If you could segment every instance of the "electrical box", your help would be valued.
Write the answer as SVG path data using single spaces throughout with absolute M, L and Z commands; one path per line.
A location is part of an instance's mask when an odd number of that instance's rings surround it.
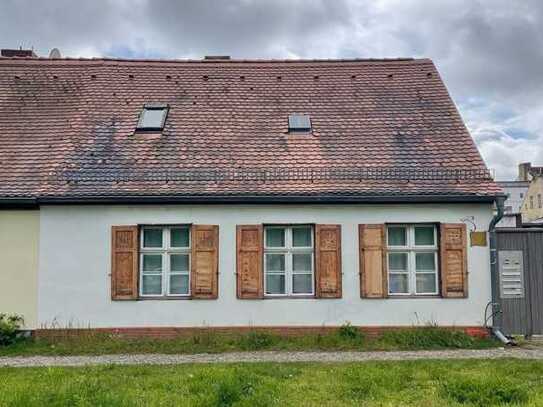
M 500 297 L 503 298 L 523 298 L 525 294 L 524 274 L 523 263 L 523 251 L 501 250 L 498 252 L 499 268 L 499 275 Z

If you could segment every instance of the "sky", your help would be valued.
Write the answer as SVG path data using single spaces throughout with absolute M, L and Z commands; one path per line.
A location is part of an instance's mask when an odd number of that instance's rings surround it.
M 47 56 L 51 48 L 58 47 L 63 56 L 77 57 L 170 58 L 201 58 L 205 55 L 229 55 L 233 58 L 347 58 L 426 57 L 434 61 L 444 80 L 487 164 L 495 173 L 497 179 L 515 179 L 519 162 L 543 165 L 543 1 L 537 0 L 285 0 L 175 0 L 34 0 L 1 0 L 0 5 L 0 48 L 33 47 L 40 56 Z

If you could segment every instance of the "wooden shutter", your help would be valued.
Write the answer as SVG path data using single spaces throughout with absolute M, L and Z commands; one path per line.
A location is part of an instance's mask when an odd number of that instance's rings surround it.
M 458 298 L 467 297 L 468 293 L 467 256 L 467 239 L 466 224 L 440 224 L 440 248 L 442 295 L 445 298 Z
M 359 252 L 360 270 L 360 293 L 362 298 L 386 298 L 388 295 L 388 282 L 386 264 L 386 249 L 385 224 L 359 224 Z
M 138 298 L 138 262 L 138 226 L 112 226 L 112 249 L 111 254 L 112 258 L 111 275 L 111 296 L 112 300 L 133 300 Z
M 236 238 L 237 246 L 237 297 L 241 299 L 254 299 L 263 298 L 263 229 L 262 225 L 238 225 Z
M 315 232 L 316 236 L 315 243 L 315 265 L 316 297 L 321 298 L 342 298 L 342 281 L 341 258 L 341 225 L 316 225 Z
M 192 232 L 191 281 L 191 288 L 192 298 L 201 299 L 216 299 L 218 296 L 218 259 L 219 227 L 216 225 L 194 225 L 191 227 Z

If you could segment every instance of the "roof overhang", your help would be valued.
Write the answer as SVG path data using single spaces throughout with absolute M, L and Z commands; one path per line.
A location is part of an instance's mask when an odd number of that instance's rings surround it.
M 37 199 L 37 203 L 45 205 L 70 204 L 76 205 L 85 204 L 308 204 L 322 204 L 383 203 L 493 203 L 497 196 L 461 195 L 367 195 L 362 196 L 316 195 L 312 196 L 298 195 L 201 195 L 190 196 L 186 195 L 178 196 L 172 195 L 170 196 L 97 196 L 75 197 L 43 197 Z

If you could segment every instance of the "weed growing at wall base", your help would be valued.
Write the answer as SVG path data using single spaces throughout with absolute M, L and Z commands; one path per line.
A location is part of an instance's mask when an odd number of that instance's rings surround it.
M 380 337 L 366 337 L 355 327 L 347 324 L 334 331 L 324 334 L 307 334 L 296 336 L 282 336 L 259 330 L 253 330 L 244 334 L 218 333 L 208 329 L 192 336 L 169 339 L 145 338 L 131 339 L 116 335 L 87 331 L 81 335 L 73 336 L 68 335 L 50 339 L 42 338 L 30 339 L 8 346 L 0 347 L 0 355 L 80 355 L 153 353 L 176 354 L 212 353 L 265 350 L 304 351 L 359 351 L 392 350 L 478 349 L 499 346 L 498 342 L 489 338 L 474 338 L 462 332 L 430 326 L 417 328 L 403 329 L 385 332 Z

